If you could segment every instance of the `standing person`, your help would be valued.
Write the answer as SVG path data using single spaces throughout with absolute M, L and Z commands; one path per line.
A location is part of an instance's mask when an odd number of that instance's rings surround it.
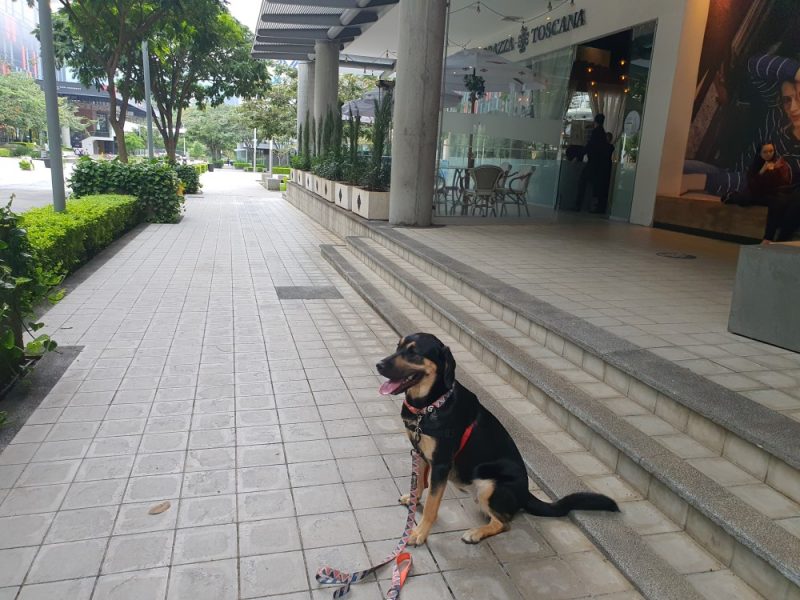
M 581 174 L 578 187 L 578 195 L 576 205 L 576 210 L 581 211 L 587 183 L 591 183 L 593 198 L 597 199 L 602 186 L 603 169 L 603 165 L 607 142 L 604 126 L 605 117 L 601 112 L 594 117 L 595 124 L 585 148 L 588 161 Z
M 613 136 L 610 132 L 606 132 L 605 137 L 605 142 L 600 148 L 598 155 L 597 181 L 594 192 L 596 201 L 590 212 L 597 214 L 605 214 L 607 210 L 609 191 L 613 166 L 613 154 L 615 147 L 612 142 Z

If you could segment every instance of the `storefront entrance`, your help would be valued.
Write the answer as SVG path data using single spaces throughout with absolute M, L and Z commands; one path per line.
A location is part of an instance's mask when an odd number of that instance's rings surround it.
M 596 113 L 605 113 L 614 148 L 604 183 L 608 198 L 604 215 L 627 221 L 630 215 L 648 76 L 656 23 L 648 23 L 595 41 L 565 48 L 517 62 L 483 49 L 464 50 L 446 58 L 437 183 L 433 206 L 437 217 L 483 216 L 487 217 L 534 218 L 534 207 L 574 211 L 578 208 L 578 192 L 586 165 L 581 161 Z M 590 181 L 580 206 L 584 211 L 593 208 L 596 187 Z

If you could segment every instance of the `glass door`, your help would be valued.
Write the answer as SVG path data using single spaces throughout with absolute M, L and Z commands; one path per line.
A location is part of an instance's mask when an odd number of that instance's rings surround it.
M 631 43 L 630 62 L 627 77 L 628 85 L 625 90 L 624 117 L 621 135 L 616 139 L 614 157 L 614 166 L 611 183 L 610 208 L 609 216 L 614 219 L 628 221 L 630 217 L 640 142 L 644 117 L 646 93 L 651 64 L 652 52 L 656 27 L 655 21 L 634 27 Z

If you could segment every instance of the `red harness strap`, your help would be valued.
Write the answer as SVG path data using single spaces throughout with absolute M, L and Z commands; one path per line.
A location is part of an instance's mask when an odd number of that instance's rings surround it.
M 475 426 L 476 422 L 472 422 L 464 431 L 462 435 L 458 449 L 454 456 L 454 459 L 458 457 L 458 456 L 466 445 L 472 433 Z

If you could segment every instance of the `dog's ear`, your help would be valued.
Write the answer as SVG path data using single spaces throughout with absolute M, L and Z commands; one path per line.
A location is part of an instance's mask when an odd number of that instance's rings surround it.
M 455 374 L 456 362 L 448 346 L 445 346 L 441 352 L 443 369 L 443 382 L 448 389 L 452 388 L 455 382 Z

